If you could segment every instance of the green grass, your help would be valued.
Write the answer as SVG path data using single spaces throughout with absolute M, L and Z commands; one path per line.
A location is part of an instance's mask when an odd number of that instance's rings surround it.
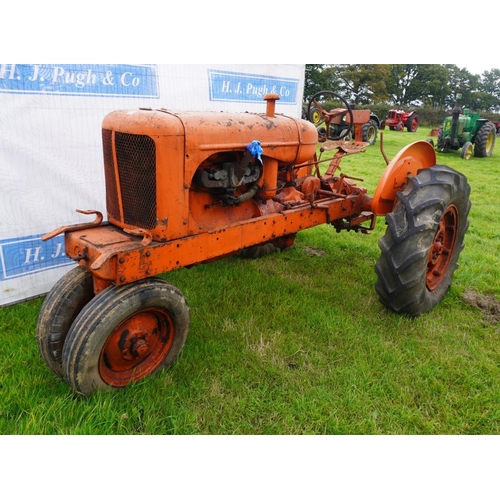
M 379 253 L 377 242 L 386 228 L 381 218 L 372 234 L 340 233 L 325 225 L 299 233 L 293 248 L 255 260 L 232 258 L 170 273 L 164 276 L 184 293 L 191 307 L 191 329 L 185 348 L 176 364 L 158 375 L 117 391 L 96 393 L 88 399 L 75 399 L 67 385 L 47 368 L 39 355 L 36 340 L 36 324 L 42 298 L 0 309 L 0 434 L 443 434 L 497 434 L 500 430 L 500 348 L 498 310 L 500 295 L 500 193 L 499 143 L 491 158 L 460 159 L 459 153 L 438 154 L 438 161 L 466 174 L 472 187 L 470 227 L 452 286 L 444 301 L 430 314 L 412 320 L 386 311 L 376 298 L 374 265 Z M 364 153 L 344 158 L 342 172 L 362 179 L 372 195 L 385 166 L 378 142 Z M 389 159 L 412 140 L 425 139 L 430 129 L 420 128 L 416 133 L 384 131 L 384 146 Z

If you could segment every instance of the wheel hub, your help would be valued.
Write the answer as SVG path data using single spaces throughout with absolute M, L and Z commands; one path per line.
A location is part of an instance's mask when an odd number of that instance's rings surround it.
M 138 359 L 139 357 L 143 357 L 148 353 L 150 349 L 149 334 L 146 332 L 140 334 L 140 336 L 132 335 L 131 338 L 126 340 L 126 347 L 122 351 L 123 358 L 129 360 Z
M 458 225 L 458 210 L 454 205 L 450 205 L 444 213 L 439 223 L 429 254 L 427 268 L 426 284 L 428 289 L 432 291 L 437 288 L 442 281 L 445 275 L 451 260 L 455 243 Z
M 165 358 L 172 345 L 174 337 L 173 321 L 168 313 L 163 309 L 149 308 L 131 316 L 118 325 L 108 338 L 101 351 L 99 362 L 99 374 L 107 384 L 117 387 L 122 387 L 131 382 L 141 379 L 155 370 Z

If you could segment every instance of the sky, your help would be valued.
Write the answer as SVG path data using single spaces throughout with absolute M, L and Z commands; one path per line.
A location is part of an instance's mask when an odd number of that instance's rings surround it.
M 462 14 L 458 5 L 427 0 L 419 0 L 417 7 L 397 0 L 358 1 L 353 4 L 336 4 L 322 3 L 306 6 L 283 0 L 275 0 L 267 5 L 260 2 L 247 3 L 230 0 L 214 0 L 198 3 L 194 9 L 192 2 L 185 2 L 160 13 L 155 2 L 142 1 L 140 9 L 117 9 L 114 2 L 87 0 L 84 8 L 78 10 L 78 23 L 66 1 L 52 0 L 50 10 L 44 2 L 30 4 L 30 15 L 26 16 L 24 3 L 9 2 L 3 8 L 4 21 L 0 33 L 3 63 L 148 63 L 152 64 L 205 63 L 321 64 L 340 63 L 416 63 L 455 64 L 477 74 L 500 66 L 498 47 L 498 17 L 486 14 L 496 12 L 495 0 L 474 0 L 474 9 Z M 480 20 L 475 24 L 474 12 L 481 12 Z M 22 23 L 12 21 L 21 18 Z
M 353 4 L 292 4 L 287 0 L 274 0 L 270 4 L 238 2 L 231 0 L 214 0 L 198 3 L 194 9 L 192 2 L 185 2 L 160 13 L 156 3 L 142 0 L 140 9 L 116 9 L 115 2 L 87 0 L 84 9 L 79 9 L 77 23 L 73 12 L 63 0 L 53 0 L 50 10 L 43 1 L 30 5 L 30 16 L 26 16 L 24 3 L 9 2 L 3 9 L 5 19 L 22 19 L 22 23 L 4 22 L 0 31 L 0 43 L 2 47 L 2 63 L 123 63 L 176 64 L 183 63 L 322 64 L 411 63 L 454 64 L 475 74 L 500 67 L 500 56 L 497 48 L 498 18 L 494 15 L 481 15 L 477 25 L 472 15 L 462 14 L 458 5 L 440 4 L 434 0 L 419 0 L 418 7 L 396 0 L 358 1 Z M 489 13 L 496 12 L 495 0 L 474 0 L 474 12 Z

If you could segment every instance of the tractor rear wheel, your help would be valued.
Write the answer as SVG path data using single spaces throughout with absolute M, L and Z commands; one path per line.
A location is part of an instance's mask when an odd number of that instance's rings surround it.
M 64 377 L 75 394 L 89 396 L 97 389 L 123 388 L 130 383 L 138 381 L 173 363 L 182 350 L 188 334 L 190 319 L 189 307 L 184 297 L 178 289 L 161 279 L 151 278 L 117 287 L 112 285 L 94 297 L 82 310 L 71 327 L 63 349 L 62 362 Z
M 375 266 L 377 277 L 376 290 L 382 303 L 389 309 L 395 312 L 412 316 L 418 316 L 431 310 L 442 301 L 451 283 L 453 273 L 458 266 L 457 261 L 464 246 L 464 238 L 468 225 L 469 202 L 470 187 L 464 175 L 446 166 L 437 165 L 431 168 L 423 169 L 415 176 L 409 176 L 407 185 L 404 190 L 397 193 L 397 198 L 393 211 L 386 216 L 387 228 L 385 235 L 379 240 L 381 255 Z
M 476 157 L 487 157 L 491 156 L 494 147 L 496 136 L 496 128 L 492 122 L 487 122 L 482 125 L 478 131 L 474 139 L 474 153 Z
M 408 118 L 406 125 L 408 133 L 409 132 L 416 132 L 418 128 L 419 122 L 418 115 L 413 115 Z
M 243 259 L 256 259 L 276 252 L 291 247 L 294 243 L 296 237 L 296 233 L 292 233 L 287 235 L 282 236 L 263 244 L 256 245 L 240 250 L 237 255 Z
M 362 140 L 363 142 L 367 142 L 371 145 L 372 145 L 376 142 L 378 130 L 377 129 L 377 124 L 374 120 L 370 120 L 370 121 L 362 126 Z
M 76 267 L 64 275 L 53 287 L 43 302 L 38 318 L 37 331 L 37 341 L 40 354 L 49 368 L 58 376 L 62 376 L 61 358 L 64 344 L 69 330 L 73 322 L 82 309 L 94 296 L 92 274 L 80 267 Z

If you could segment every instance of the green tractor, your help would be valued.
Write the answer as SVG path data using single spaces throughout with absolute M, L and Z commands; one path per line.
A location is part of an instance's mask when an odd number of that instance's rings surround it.
M 460 151 L 461 158 L 468 159 L 473 155 L 476 157 L 488 157 L 492 154 L 495 142 L 496 134 L 496 126 L 490 121 L 481 117 L 476 113 L 472 113 L 467 109 L 462 110 L 460 103 L 461 98 L 461 94 L 457 94 L 457 99 L 454 107 L 452 111 L 452 116 L 446 117 L 442 125 L 439 129 L 437 137 L 436 150 L 439 152 Z

